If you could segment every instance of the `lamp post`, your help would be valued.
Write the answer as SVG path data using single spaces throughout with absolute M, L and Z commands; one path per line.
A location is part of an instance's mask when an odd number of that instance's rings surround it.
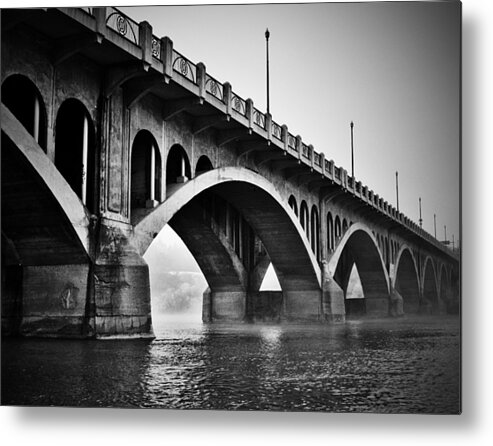
M 399 212 L 399 198 L 398 181 L 398 171 L 396 171 L 396 196 L 397 212 Z
M 352 171 L 353 187 L 354 185 L 354 151 L 353 136 L 353 132 L 354 124 L 352 120 L 350 124 L 351 134 L 351 161 Z
M 436 214 L 434 214 L 434 234 L 436 240 Z
M 268 29 L 268 27 L 265 32 L 266 44 L 266 71 L 267 91 L 267 113 L 270 114 L 270 104 L 269 83 L 269 41 L 270 33 Z
M 421 197 L 419 197 L 419 222 L 421 229 L 422 227 L 422 219 L 421 202 Z

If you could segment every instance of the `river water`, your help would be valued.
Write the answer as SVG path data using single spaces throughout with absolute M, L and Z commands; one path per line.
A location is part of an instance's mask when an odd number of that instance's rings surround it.
M 154 320 L 156 339 L 152 341 L 91 341 L 20 339 L 3 339 L 2 344 L 2 404 L 13 405 L 103 407 L 137 407 L 183 409 L 267 410 L 398 413 L 433 413 L 452 414 L 460 412 L 460 321 L 458 317 L 424 317 L 351 321 L 343 325 L 221 325 L 209 326 L 180 319 Z

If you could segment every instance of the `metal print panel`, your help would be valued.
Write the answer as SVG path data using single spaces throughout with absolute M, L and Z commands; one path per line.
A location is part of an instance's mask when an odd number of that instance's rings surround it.
M 460 48 L 461 6 L 459 2 L 346 3 L 2 9 L 1 111 L 2 149 L 2 367 L 1 396 L 3 405 L 189 409 L 460 414 Z

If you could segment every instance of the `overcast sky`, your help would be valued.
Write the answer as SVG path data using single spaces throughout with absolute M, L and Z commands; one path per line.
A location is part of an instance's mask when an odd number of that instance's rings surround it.
M 221 82 L 230 81 L 234 91 L 244 98 L 252 98 L 256 107 L 266 111 L 265 49 L 265 28 L 270 29 L 270 106 L 274 121 L 287 125 L 291 133 L 301 135 L 304 141 L 351 172 L 349 121 L 354 120 L 355 160 L 355 176 L 392 204 L 396 205 L 395 172 L 399 172 L 399 209 L 416 222 L 419 218 L 418 197 L 422 197 L 423 228 L 433 234 L 433 214 L 437 213 L 437 235 L 442 240 L 446 223 L 448 240 L 459 235 L 459 156 L 460 6 L 458 2 L 369 2 L 351 3 L 134 7 L 123 9 L 137 21 L 148 20 L 157 36 L 170 36 L 177 50 L 193 61 L 205 63 L 208 72 Z

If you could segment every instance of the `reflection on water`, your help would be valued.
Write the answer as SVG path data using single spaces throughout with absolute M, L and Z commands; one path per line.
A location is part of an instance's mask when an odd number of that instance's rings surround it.
M 224 325 L 212 326 L 175 319 L 155 322 L 156 339 L 152 342 L 130 341 L 2 340 L 2 404 L 34 405 L 183 408 L 192 409 L 285 410 L 357 411 L 366 412 L 458 413 L 460 409 L 460 352 L 459 319 L 451 317 L 423 317 L 414 319 L 388 319 L 350 322 L 337 326 Z

